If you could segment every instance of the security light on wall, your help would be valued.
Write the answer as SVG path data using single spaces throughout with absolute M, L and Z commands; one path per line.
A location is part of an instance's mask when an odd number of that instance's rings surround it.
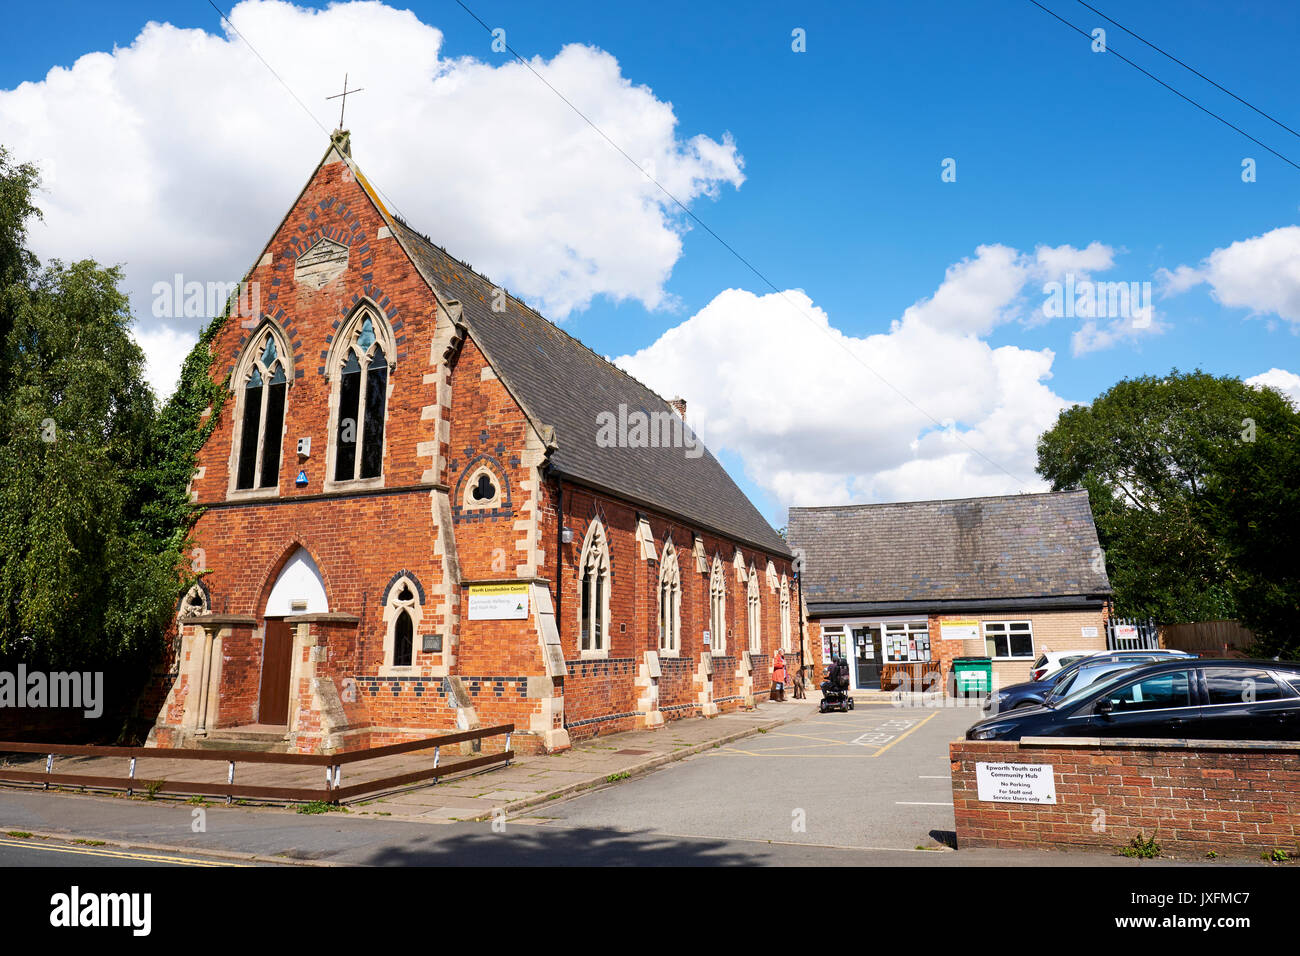
M 297 446 L 297 453 L 300 457 L 305 458 L 310 457 L 311 441 L 311 437 L 303 437 L 298 439 Z
M 572 529 L 566 526 L 562 528 L 561 539 L 564 544 L 571 544 L 573 540 L 573 534 Z

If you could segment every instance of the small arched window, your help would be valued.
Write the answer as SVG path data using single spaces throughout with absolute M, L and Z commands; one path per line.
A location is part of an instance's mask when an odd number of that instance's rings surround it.
M 238 402 L 239 437 L 235 487 L 239 490 L 274 487 L 278 482 L 288 379 L 276 337 L 269 328 L 254 341 L 250 351 L 251 361 L 246 362 L 239 387 Z
M 389 362 L 381 341 L 379 320 L 370 310 L 364 310 L 355 317 L 343 337 L 342 348 L 337 354 L 337 409 L 335 435 L 333 480 L 340 482 L 380 477 L 382 470 Z
M 789 583 L 786 575 L 782 574 L 780 581 L 780 600 L 779 604 L 780 616 L 780 628 L 781 648 L 784 654 L 791 653 L 791 622 L 790 617 L 791 603 Z
M 710 615 L 711 649 L 714 654 L 726 654 L 726 598 L 725 575 L 721 559 L 715 556 L 711 570 L 710 583 Z
M 677 654 L 680 647 L 680 607 L 681 591 L 679 566 L 677 554 L 670 538 L 665 545 L 660 564 L 658 595 L 659 651 L 669 654 Z
M 760 592 L 756 569 L 751 564 L 748 574 L 747 604 L 748 608 L 748 635 L 749 649 L 751 653 L 761 652 L 761 613 Z
M 593 521 L 582 550 L 579 569 L 580 623 L 579 649 L 583 652 L 602 653 L 607 650 L 608 634 L 609 590 L 610 567 L 608 544 L 602 524 L 598 521 Z
M 412 668 L 415 663 L 415 636 L 423 616 L 422 591 L 409 572 L 403 571 L 397 575 L 387 590 L 384 618 L 388 625 L 385 650 L 385 668 Z

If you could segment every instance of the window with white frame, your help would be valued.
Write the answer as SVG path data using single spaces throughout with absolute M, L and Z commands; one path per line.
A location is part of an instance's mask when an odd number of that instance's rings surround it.
M 658 593 L 659 647 L 661 652 L 672 655 L 679 651 L 681 584 L 678 557 L 670 538 L 665 544 L 660 566 Z
M 579 571 L 580 621 L 579 651 L 590 654 L 604 653 L 607 649 L 610 565 L 608 543 L 601 521 L 593 520 L 581 553 Z
M 983 626 L 988 656 L 997 659 L 1032 659 L 1034 655 L 1032 628 L 1030 621 L 1008 621 L 1006 622 L 985 622 Z
M 239 491 L 274 487 L 278 484 L 288 383 L 283 343 L 270 327 L 264 327 L 250 344 L 237 376 L 236 447 L 237 451 L 234 488 Z
M 749 649 L 751 653 L 757 653 L 761 651 L 761 612 L 760 591 L 756 569 L 751 564 L 748 574 L 747 600 L 748 638 Z
M 790 615 L 791 603 L 789 583 L 787 577 L 783 574 L 780 580 L 780 599 L 779 603 L 780 617 L 780 637 L 782 653 L 787 654 L 791 653 L 791 626 Z
M 710 578 L 710 614 L 711 652 L 722 656 L 726 651 L 726 592 L 724 568 L 720 557 L 714 557 Z
M 882 637 L 882 654 L 886 663 L 902 663 L 912 661 L 931 661 L 931 652 L 927 621 L 917 621 L 915 622 L 891 622 L 884 625 Z

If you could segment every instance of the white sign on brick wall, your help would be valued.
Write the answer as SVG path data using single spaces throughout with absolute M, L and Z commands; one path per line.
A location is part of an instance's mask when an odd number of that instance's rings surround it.
M 978 799 L 982 801 L 1030 804 L 1056 804 L 1054 766 L 1046 764 L 1030 764 L 990 763 L 976 762 Z

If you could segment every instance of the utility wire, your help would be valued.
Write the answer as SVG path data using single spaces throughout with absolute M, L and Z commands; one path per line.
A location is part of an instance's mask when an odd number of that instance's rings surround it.
M 1268 146 L 1228 120 L 1199 103 L 1122 55 L 1107 42 L 1105 49 L 1106 54 L 1112 54 L 1188 103 L 1232 129 L 1294 168 L 1300 171 L 1300 165 L 1281 153 Z M 1091 34 L 1062 17 L 1036 0 L 1027 1 L 1089 40 L 1093 39 Z
M 763 283 L 853 360 L 863 367 L 913 408 L 941 429 L 948 431 L 949 425 L 925 409 L 854 352 L 829 330 L 816 321 L 753 264 L 648 172 L 571 101 L 535 69 L 532 64 L 505 42 L 503 47 L 549 89 L 672 202 L 719 243 Z M 1023 486 L 1029 483 L 971 444 L 953 427 L 949 433 L 970 451 Z M 454 1 L 490 35 L 493 29 L 461 0 Z
M 1080 4 L 1143 43 L 1212 85 L 1217 89 L 1233 98 L 1253 111 L 1294 135 L 1300 138 L 1300 133 L 1268 113 L 1256 107 L 1248 101 L 1222 86 L 1207 76 L 1110 17 L 1098 9 L 1081 0 L 1077 0 Z

